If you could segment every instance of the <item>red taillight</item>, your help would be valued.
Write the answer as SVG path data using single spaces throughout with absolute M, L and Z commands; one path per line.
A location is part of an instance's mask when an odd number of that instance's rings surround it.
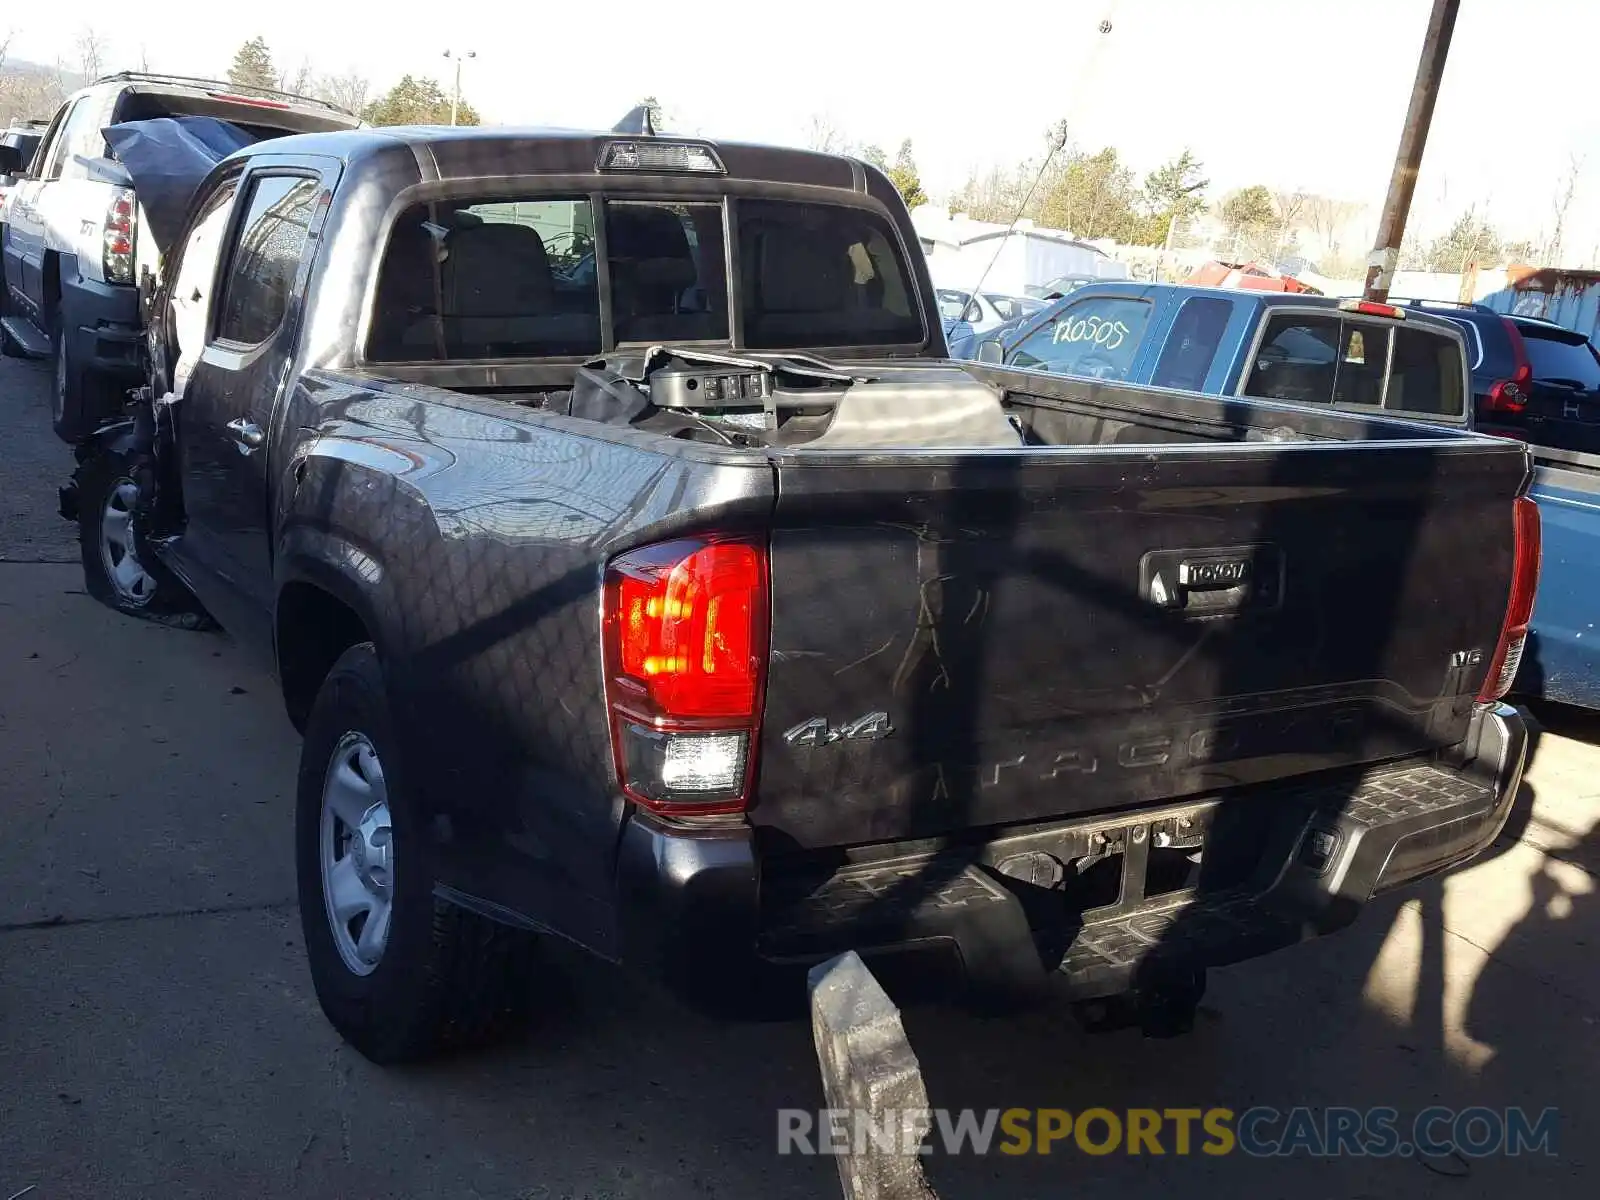
M 703 813 L 739 811 L 748 799 L 763 692 L 768 644 L 767 560 L 764 545 L 734 539 L 688 539 L 632 550 L 612 561 L 606 572 L 605 648 L 608 700 L 613 716 L 613 741 L 619 779 L 631 797 L 659 811 Z
M 1520 666 L 1533 611 L 1541 560 L 1541 524 L 1537 505 L 1530 499 L 1520 496 L 1514 503 L 1514 559 L 1513 578 L 1501 634 L 1478 698 L 1480 702 L 1497 701 L 1510 690 Z
M 1522 413 L 1528 399 L 1532 376 L 1532 370 L 1523 338 L 1514 322 L 1502 316 L 1502 323 L 1507 333 L 1512 351 L 1514 367 L 1513 376 L 1507 380 L 1495 381 L 1487 395 L 1485 408 L 1490 412 Z
M 134 192 L 123 188 L 115 190 L 104 221 L 103 234 L 103 271 L 106 281 L 118 283 L 132 283 L 134 267 L 134 233 L 136 212 Z

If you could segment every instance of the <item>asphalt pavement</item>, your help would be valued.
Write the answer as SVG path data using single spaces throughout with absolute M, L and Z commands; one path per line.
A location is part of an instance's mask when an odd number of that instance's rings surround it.
M 302 956 L 291 869 L 291 791 L 298 748 L 273 684 L 225 639 L 121 619 L 84 596 L 72 530 L 56 517 L 54 488 L 72 460 L 49 433 L 44 365 L 0 360 L 0 1198 L 491 1197 L 500 1200 L 676 1200 L 681 1197 L 834 1198 L 840 1194 L 831 1160 L 777 1155 L 778 1110 L 823 1105 L 806 1023 L 723 1024 L 686 1012 L 649 986 L 558 947 L 549 951 L 539 1015 L 506 1044 L 423 1067 L 380 1071 L 343 1046 L 317 1010 Z M 906 1014 L 934 1105 L 962 1108 L 1391 1106 L 1407 1113 L 1433 1105 L 1561 1109 L 1555 1155 L 1450 1159 L 1088 1155 L 1061 1145 L 1050 1155 L 935 1158 L 929 1171 L 944 1200 L 1073 1196 L 1170 1197 L 1192 1187 L 1242 1197 L 1591 1196 L 1596 1192 L 1600 993 L 1600 723 L 1553 713 L 1508 835 L 1477 865 L 1372 905 L 1352 931 L 1214 974 L 1196 1031 L 1173 1042 L 1082 1033 L 1061 1010 L 987 1021 L 935 1006 Z

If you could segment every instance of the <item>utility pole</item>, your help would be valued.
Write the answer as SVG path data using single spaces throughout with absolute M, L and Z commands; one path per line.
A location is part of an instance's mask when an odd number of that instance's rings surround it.
M 471 59 L 476 57 L 475 51 L 470 50 L 463 52 L 446 49 L 443 56 L 454 60 L 454 84 L 452 92 L 450 126 L 456 126 L 458 122 L 458 114 L 461 90 L 461 72 L 463 59 Z
M 1380 302 L 1386 300 L 1393 280 L 1428 133 L 1461 0 L 1434 0 L 1410 100 L 1374 248 L 1368 259 L 1365 298 Z

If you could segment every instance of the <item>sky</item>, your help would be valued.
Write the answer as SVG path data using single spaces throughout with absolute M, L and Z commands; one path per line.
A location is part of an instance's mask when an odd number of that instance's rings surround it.
M 605 128 L 646 94 L 661 99 L 673 127 L 711 137 L 804 144 L 814 115 L 823 115 L 850 140 L 893 148 L 909 136 L 927 189 L 936 198 L 960 186 L 970 173 L 1038 154 L 1046 127 L 1065 116 L 1080 146 L 1114 145 L 1141 174 L 1188 147 L 1204 162 L 1213 195 L 1254 182 L 1381 206 L 1430 8 L 1428 0 L 1063 0 L 1047 5 L 902 4 L 876 0 L 808 0 L 800 7 L 721 0 L 606 0 L 602 9 L 548 5 L 421 6 L 393 0 L 381 22 L 326 0 L 274 0 L 269 6 L 140 0 L 137 22 L 103 21 L 107 68 L 133 67 L 143 53 L 154 70 L 220 75 L 243 40 L 262 34 L 282 66 L 361 72 L 383 89 L 405 73 L 433 75 L 449 88 L 447 49 L 476 51 L 463 73 L 463 93 L 489 121 Z M 1508 237 L 1536 238 L 1553 223 L 1553 203 L 1575 156 L 1581 161 L 1566 242 L 1581 258 L 1600 254 L 1600 106 L 1592 101 L 1600 16 L 1597 0 L 1464 0 L 1417 190 L 1412 228 L 1430 237 L 1472 203 Z M 0 19 L 14 57 L 76 66 L 85 6 L 7 6 Z

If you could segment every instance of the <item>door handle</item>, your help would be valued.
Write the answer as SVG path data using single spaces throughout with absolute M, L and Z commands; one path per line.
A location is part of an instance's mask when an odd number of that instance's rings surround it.
M 227 423 L 226 427 L 230 432 L 241 455 L 249 456 L 265 442 L 265 433 L 258 425 L 246 418 L 239 418 Z

